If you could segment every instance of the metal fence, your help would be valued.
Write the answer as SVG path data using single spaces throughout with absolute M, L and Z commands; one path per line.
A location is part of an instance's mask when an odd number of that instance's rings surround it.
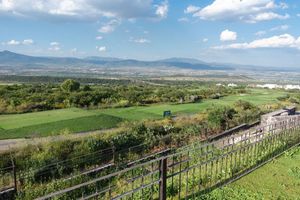
M 274 124 L 245 131 L 236 135 L 220 139 L 210 143 L 204 144 L 199 142 L 179 149 L 175 152 L 169 155 L 164 155 L 158 158 L 153 158 L 152 160 L 139 163 L 125 169 L 111 173 L 65 189 L 48 194 L 39 198 L 39 200 L 50 199 L 155 199 L 192 199 L 213 189 L 237 179 L 259 167 L 281 154 L 288 149 L 300 143 L 300 117 L 296 116 Z
M 16 169 L 14 159 L 11 158 L 11 166 L 10 166 L 3 168 L 0 169 L 0 176 L 1 174 L 0 183 L 0 200 L 3 199 L 9 199 L 13 198 L 14 195 L 17 190 L 17 180 Z

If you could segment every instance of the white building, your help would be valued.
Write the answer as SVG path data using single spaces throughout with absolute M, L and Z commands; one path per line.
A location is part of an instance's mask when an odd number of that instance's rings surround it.
M 284 89 L 288 90 L 292 89 L 296 89 L 300 90 L 300 85 L 286 85 L 285 84 Z
M 283 86 L 276 84 L 266 84 L 262 85 L 258 85 L 255 87 L 263 88 L 274 89 L 283 88 Z
M 287 90 L 296 89 L 300 90 L 300 85 L 286 85 L 270 84 L 258 85 L 260 84 L 256 85 L 256 87 L 261 88 L 276 89 L 283 89 Z
M 229 87 L 237 87 L 238 85 L 233 83 L 229 83 L 228 86 Z

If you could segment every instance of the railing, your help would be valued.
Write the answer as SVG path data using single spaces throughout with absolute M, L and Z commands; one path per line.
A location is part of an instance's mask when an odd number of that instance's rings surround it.
M 6 167 L 4 168 L 0 168 L 0 176 L 1 174 L 0 183 L 0 199 L 9 199 L 13 198 L 14 195 L 17 190 L 17 179 L 15 163 L 14 159 L 11 158 L 11 166 Z
M 187 199 L 195 197 L 237 179 L 259 167 L 278 156 L 283 152 L 292 147 L 299 144 L 300 140 L 300 117 L 296 116 L 280 122 L 264 127 L 258 127 L 233 136 L 224 138 L 207 144 L 200 143 L 195 143 L 179 150 L 171 155 L 167 155 L 137 164 L 122 170 L 105 175 L 71 187 L 45 195 L 37 199 L 41 200 L 54 198 L 57 199 L 159 199 L 163 200 L 168 199 Z

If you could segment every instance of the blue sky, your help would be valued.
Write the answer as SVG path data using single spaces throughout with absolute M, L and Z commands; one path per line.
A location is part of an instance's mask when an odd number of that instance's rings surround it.
M 33 55 L 52 56 L 73 56 L 77 57 L 98 56 L 103 56 L 152 60 L 170 57 L 189 57 L 211 62 L 221 62 L 283 67 L 300 67 L 300 2 L 293 0 L 282 1 L 274 0 L 46 0 L 0 0 L 0 49 Z

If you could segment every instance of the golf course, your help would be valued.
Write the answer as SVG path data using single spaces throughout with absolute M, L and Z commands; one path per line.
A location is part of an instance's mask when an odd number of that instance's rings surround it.
M 238 100 L 244 100 L 252 103 L 256 105 L 260 105 L 274 103 L 278 102 L 277 98 L 286 94 L 286 92 L 278 90 L 255 89 L 251 89 L 251 93 L 232 95 L 217 99 L 210 99 L 204 100 L 199 103 L 177 104 L 157 104 L 146 106 L 138 106 L 123 108 L 91 109 L 72 108 L 30 113 L 20 114 L 10 114 L 0 115 L 0 139 L 5 139 L 31 137 L 40 137 L 60 134 L 63 130 L 67 130 L 72 133 L 84 132 L 89 131 L 113 128 L 123 121 L 130 121 L 152 119 L 161 119 L 164 111 L 169 110 L 175 115 L 195 114 L 204 111 L 208 108 L 217 106 L 218 105 L 232 105 Z

